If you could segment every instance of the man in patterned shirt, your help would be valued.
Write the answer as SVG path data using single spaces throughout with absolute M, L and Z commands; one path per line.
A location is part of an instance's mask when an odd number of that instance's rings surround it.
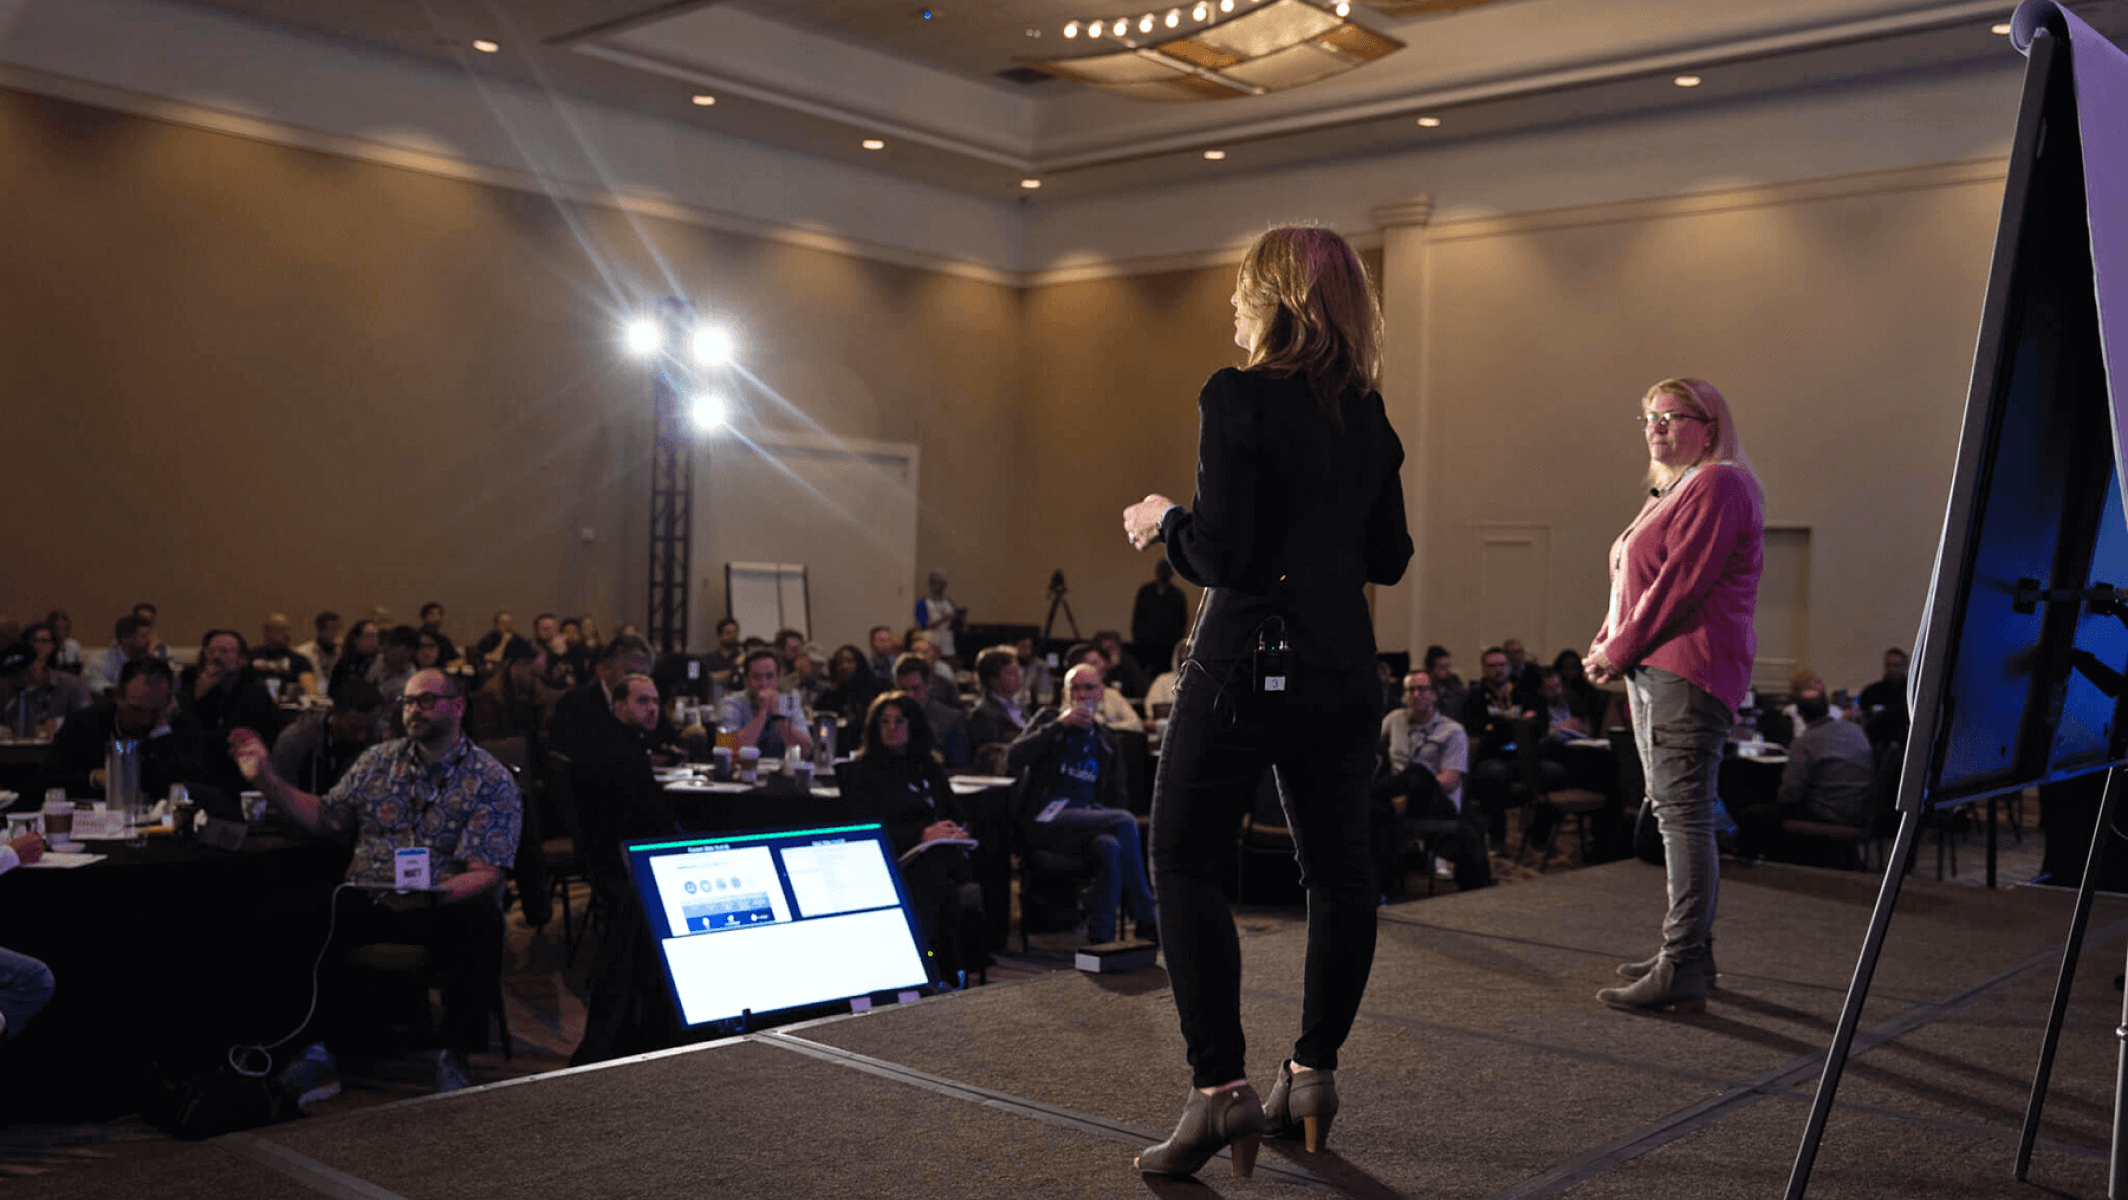
M 424 944 L 443 973 L 444 1049 L 438 1054 L 436 1084 L 439 1092 L 467 1085 L 465 1054 L 486 1048 L 488 1000 L 501 969 L 502 922 L 497 895 L 519 839 L 523 809 L 510 772 L 460 732 L 466 700 L 451 677 L 434 669 L 418 671 L 406 682 L 400 702 L 408 737 L 384 742 L 363 753 L 324 798 L 299 790 L 278 776 L 259 737 L 241 728 L 230 734 L 231 753 L 245 774 L 293 822 L 312 833 L 353 834 L 355 847 L 345 880 L 350 884 L 393 884 L 396 863 L 403 851 L 425 851 L 432 893 L 348 889 L 336 892 L 336 921 L 327 963 L 335 964 L 352 948 L 382 942 Z M 330 974 L 321 986 L 314 1028 L 329 1038 L 347 1023 L 344 1001 Z M 315 1099 L 338 1090 L 336 1080 L 299 1089 Z M 297 1062 L 316 1064 L 331 1065 L 320 1043 Z

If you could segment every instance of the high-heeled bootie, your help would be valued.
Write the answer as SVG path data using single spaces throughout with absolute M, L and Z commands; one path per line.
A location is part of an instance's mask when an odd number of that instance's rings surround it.
M 1320 1152 L 1326 1144 L 1333 1118 L 1340 1109 L 1333 1071 L 1317 1069 L 1294 1073 L 1290 1059 L 1281 1064 L 1278 1076 L 1264 1105 L 1266 1131 L 1275 1137 L 1302 1137 L 1306 1149 L 1312 1153 Z
M 1637 980 L 1647 975 L 1662 958 L 1659 952 L 1649 958 L 1640 962 L 1619 964 L 1616 969 L 1617 974 L 1628 980 Z M 1710 948 L 1705 967 L 1706 973 L 1710 979 L 1719 974 Z
M 1704 1011 L 1712 976 L 1707 960 L 1682 966 L 1673 960 L 1659 958 L 1653 967 L 1637 981 L 1624 987 L 1601 989 L 1596 996 L 1600 1001 L 1614 1008 L 1633 1010 L 1696 1013 Z
M 1133 1164 L 1145 1174 L 1192 1175 L 1202 1168 L 1219 1150 L 1230 1146 L 1234 1176 L 1251 1177 L 1264 1126 L 1264 1109 L 1252 1086 L 1245 1083 L 1207 1095 L 1193 1086 L 1175 1132 L 1165 1141 L 1142 1151 Z

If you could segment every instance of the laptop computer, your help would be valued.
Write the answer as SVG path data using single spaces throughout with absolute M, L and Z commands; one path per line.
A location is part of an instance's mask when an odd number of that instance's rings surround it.
M 879 824 L 853 824 L 801 829 L 709 834 L 627 842 L 624 850 L 682 1025 L 692 1030 L 718 1023 L 756 1023 L 765 1015 L 922 988 L 930 982 L 920 932 L 897 873 L 891 844 Z

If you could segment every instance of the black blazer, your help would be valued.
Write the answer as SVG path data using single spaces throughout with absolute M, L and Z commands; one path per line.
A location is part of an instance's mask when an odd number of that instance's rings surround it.
M 1316 401 L 1305 379 L 1229 368 L 1212 375 L 1200 393 L 1200 442 L 1195 496 L 1189 510 L 1170 509 L 1160 529 L 1172 566 L 1186 579 L 1207 588 L 1192 636 L 1191 658 L 1216 661 L 1247 658 L 1266 619 L 1279 616 L 1298 660 L 1318 666 L 1349 669 L 1374 658 L 1376 647 L 1363 589 L 1367 583 L 1392 584 L 1401 579 L 1412 553 L 1399 472 L 1404 455 L 1378 393 L 1345 393 L 1338 423 Z

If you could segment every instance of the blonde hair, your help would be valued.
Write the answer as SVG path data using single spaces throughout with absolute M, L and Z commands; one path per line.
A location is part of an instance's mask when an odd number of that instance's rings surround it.
M 1649 389 L 1641 403 L 1643 409 L 1659 395 L 1672 395 L 1684 400 L 1691 413 L 1707 422 L 1709 436 L 1707 448 L 1695 463 L 1673 468 L 1651 460 L 1647 479 L 1650 486 L 1659 489 L 1668 486 L 1692 466 L 1708 462 L 1726 462 L 1741 470 L 1756 490 L 1760 486 L 1753 466 L 1744 451 L 1732 412 L 1725 398 L 1712 384 L 1696 378 L 1676 377 L 1658 382 Z
M 1237 288 L 1244 310 L 1259 321 L 1261 329 L 1244 368 L 1282 376 L 1303 375 L 1318 402 L 1335 421 L 1341 421 L 1340 399 L 1348 389 L 1368 394 L 1377 386 L 1382 316 L 1363 263 L 1347 241 L 1329 229 L 1310 226 L 1286 226 L 1266 231 L 1250 246 L 1241 263 Z

